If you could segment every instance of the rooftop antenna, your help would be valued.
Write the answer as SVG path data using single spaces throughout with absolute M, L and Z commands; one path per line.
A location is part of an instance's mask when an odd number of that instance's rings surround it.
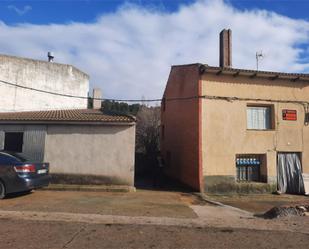
M 49 62 L 53 62 L 54 60 L 54 53 L 52 52 L 48 52 L 48 60 Z
M 256 68 L 257 72 L 259 68 L 259 60 L 264 58 L 265 56 L 261 50 L 260 52 L 256 52 Z

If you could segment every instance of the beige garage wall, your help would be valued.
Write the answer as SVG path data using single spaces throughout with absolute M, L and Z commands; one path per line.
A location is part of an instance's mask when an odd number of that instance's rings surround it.
M 127 126 L 113 126 L 79 125 L 49 125 L 47 129 L 47 134 L 45 142 L 45 155 L 44 160 L 50 163 L 50 167 L 51 173 L 72 174 L 76 174 L 102 176 L 113 179 L 119 183 L 133 185 L 134 183 L 134 165 L 135 143 L 135 125 Z

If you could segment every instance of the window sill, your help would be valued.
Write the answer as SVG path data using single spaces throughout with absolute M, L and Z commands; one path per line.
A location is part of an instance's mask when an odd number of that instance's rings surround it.
M 277 131 L 274 129 L 245 129 L 248 131 Z
M 254 180 L 248 181 L 250 180 L 236 180 L 236 183 L 240 183 L 238 184 L 245 183 L 252 183 L 250 184 L 257 183 L 266 183 L 260 180 L 252 181 Z

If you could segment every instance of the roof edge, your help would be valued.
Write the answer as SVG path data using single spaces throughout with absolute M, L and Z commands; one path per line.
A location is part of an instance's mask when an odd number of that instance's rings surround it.
M 253 73 L 268 74 L 272 75 L 297 76 L 304 77 L 308 77 L 309 79 L 309 73 L 292 73 L 284 72 L 272 71 L 258 70 L 239 68 L 231 68 L 225 67 L 211 66 L 207 64 L 203 63 L 192 63 L 190 64 L 185 64 L 173 65 L 170 67 L 182 67 L 193 66 L 197 65 L 198 66 L 205 67 L 205 69 L 215 70 L 219 70 L 229 72 L 227 71 L 235 72 L 240 71 L 238 72 Z
M 233 68 L 219 67 L 209 66 L 206 64 L 200 64 L 199 68 L 200 74 L 208 73 L 212 73 L 218 75 L 218 76 L 223 74 L 230 75 L 235 76 L 233 77 L 242 76 L 246 76 L 252 78 L 258 77 L 267 78 L 270 80 L 275 80 L 279 79 L 284 80 L 291 80 L 292 82 L 299 81 L 308 81 L 309 83 L 309 74 L 303 73 L 287 73 L 283 72 L 267 71 L 256 70 L 244 69 Z
M 105 113 L 100 109 L 66 109 L 64 110 L 51 110 L 33 111 L 11 112 L 4 112 L 0 113 L 0 124 L 8 123 L 15 124 L 27 123 L 44 124 L 50 123 L 65 124 L 86 124 L 110 124 L 114 123 L 121 124 L 125 124 L 136 123 L 136 118 L 130 115 L 110 114 Z M 94 118 L 91 116 L 85 116 L 81 117 L 80 115 L 100 115 L 102 119 L 96 117 Z
M 209 66 L 207 64 L 197 63 L 192 63 L 188 64 L 184 64 L 176 65 L 171 65 L 172 69 L 174 67 L 183 67 L 196 66 L 205 65 Z
M 0 54 L 0 57 L 6 57 L 16 59 L 22 60 L 33 61 L 48 64 L 52 64 L 60 66 L 64 66 L 71 67 L 77 71 L 81 73 L 87 77 L 88 78 L 90 78 L 89 74 L 86 73 L 75 66 L 74 65 L 61 63 L 55 62 L 50 62 L 38 59 L 29 58 L 25 57 L 17 56 L 14 55 Z
M 85 121 L 86 122 L 78 121 L 34 121 L 28 120 L 30 121 L 19 120 L 21 121 L 15 120 L 17 121 L 0 121 L 0 125 L 92 125 L 99 126 L 97 125 L 110 126 L 108 125 L 115 126 L 132 126 L 136 125 L 136 122 L 135 121 L 131 122 L 111 122 Z

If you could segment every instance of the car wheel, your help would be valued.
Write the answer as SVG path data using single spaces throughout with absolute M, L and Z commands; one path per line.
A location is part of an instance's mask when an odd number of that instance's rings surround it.
M 0 199 L 3 199 L 4 198 L 6 194 L 5 191 L 5 187 L 2 181 L 0 181 Z

